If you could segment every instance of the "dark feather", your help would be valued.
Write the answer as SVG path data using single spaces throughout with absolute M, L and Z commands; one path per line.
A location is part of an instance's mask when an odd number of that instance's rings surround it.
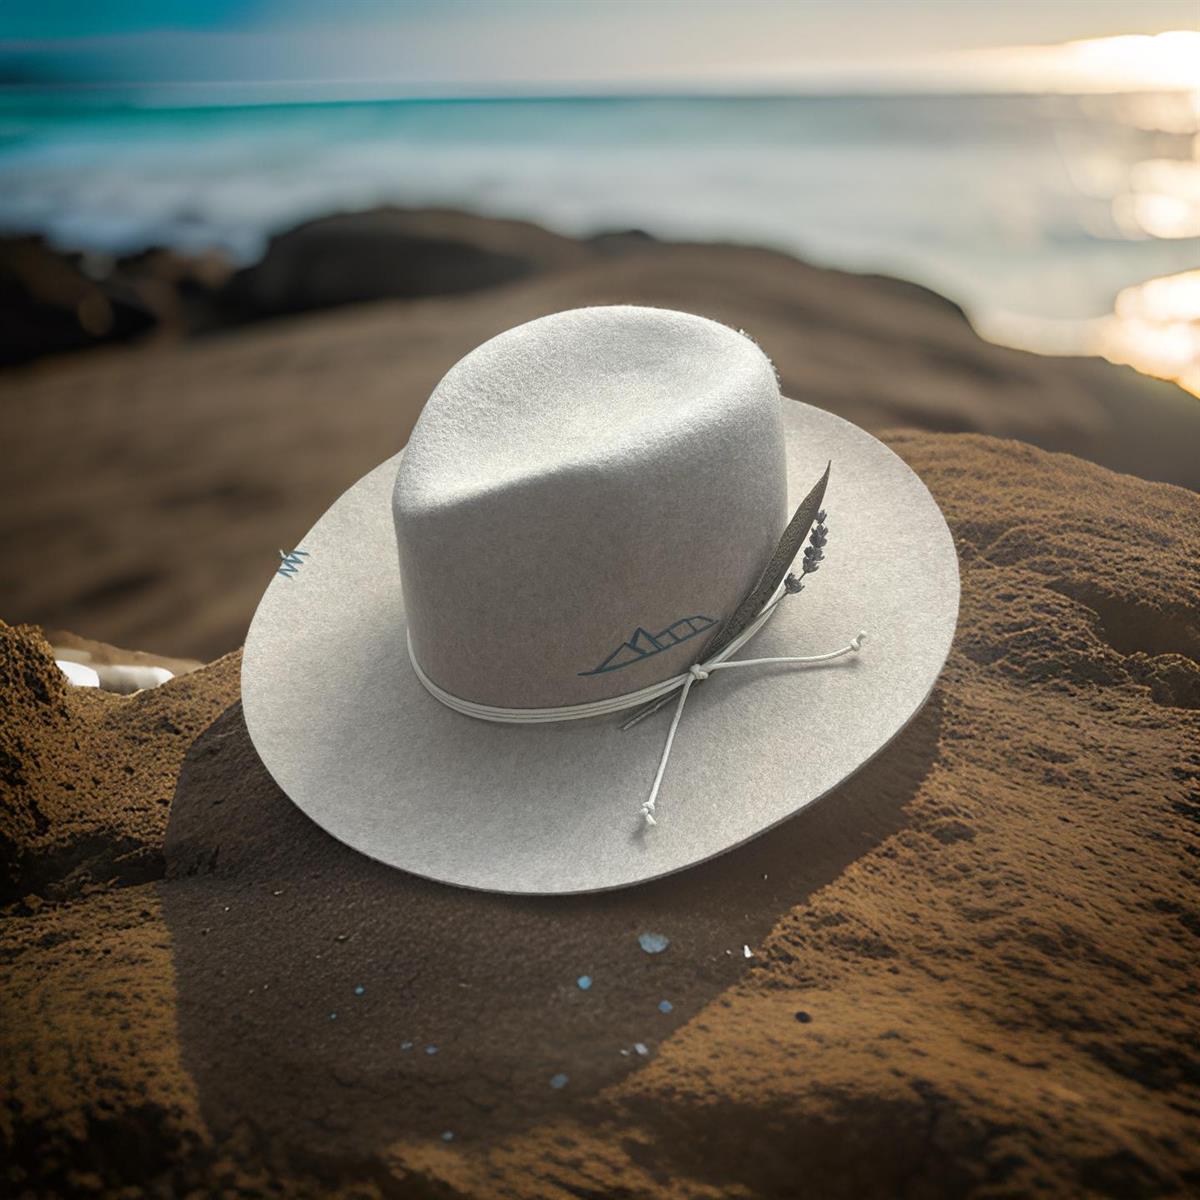
M 830 462 L 823 474 L 798 507 L 785 530 L 775 551 L 756 583 L 705 647 L 698 661 L 705 662 L 721 651 L 756 618 L 784 578 L 804 543 L 822 504 L 831 468 Z
M 821 507 L 830 473 L 831 463 L 827 463 L 824 473 L 797 508 L 771 558 L 756 583 L 739 604 L 732 615 L 719 629 L 695 661 L 706 662 L 732 642 L 757 616 L 786 575 L 805 541 Z M 621 727 L 624 731 L 660 709 L 678 694 L 678 689 L 638 709 Z

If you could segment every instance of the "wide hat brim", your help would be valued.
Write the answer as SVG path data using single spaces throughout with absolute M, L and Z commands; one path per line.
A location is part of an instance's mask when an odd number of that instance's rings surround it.
M 427 693 L 411 667 L 391 505 L 399 454 L 374 469 L 339 498 L 301 541 L 294 568 L 271 579 L 246 639 L 242 673 L 244 717 L 257 752 L 282 791 L 324 831 L 375 860 L 447 884 L 513 894 L 581 893 L 623 887 L 670 874 L 734 848 L 778 824 L 829 792 L 884 748 L 924 705 L 948 654 L 957 621 L 959 582 L 954 544 L 941 512 L 916 473 L 877 439 L 839 417 L 787 399 L 783 403 L 791 506 L 795 506 L 832 460 L 826 503 L 829 531 L 826 559 L 800 595 L 788 597 L 738 658 L 820 654 L 844 645 L 861 629 L 868 634 L 862 652 L 818 666 L 753 666 L 717 673 L 690 694 L 657 802 L 658 826 L 645 829 L 640 815 L 662 752 L 671 711 L 663 711 L 622 733 L 618 716 L 540 725 L 495 724 L 453 712 Z

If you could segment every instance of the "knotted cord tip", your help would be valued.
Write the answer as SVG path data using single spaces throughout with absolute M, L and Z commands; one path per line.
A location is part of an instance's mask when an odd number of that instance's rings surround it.
M 867 638 L 867 635 L 865 631 L 859 631 L 851 641 L 850 646 L 854 651 L 858 651 Z

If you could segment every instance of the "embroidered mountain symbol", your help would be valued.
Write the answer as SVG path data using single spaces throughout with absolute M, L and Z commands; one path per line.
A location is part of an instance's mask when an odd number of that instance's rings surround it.
M 681 619 L 662 631 L 653 634 L 639 626 L 630 638 L 615 649 L 600 665 L 589 671 L 578 673 L 584 677 L 620 669 L 671 648 L 710 629 L 718 623 L 713 618 L 697 615 Z

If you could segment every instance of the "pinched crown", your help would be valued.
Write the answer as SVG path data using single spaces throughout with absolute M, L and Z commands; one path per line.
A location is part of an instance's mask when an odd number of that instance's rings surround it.
M 617 306 L 574 310 L 545 317 L 503 333 L 464 357 L 440 382 L 416 425 L 399 469 L 392 502 L 412 648 L 427 675 L 448 692 L 482 703 L 525 708 L 574 704 L 630 692 L 685 670 L 710 630 L 730 614 L 768 561 L 785 522 L 787 485 L 778 385 L 770 361 L 749 338 L 711 320 L 670 310 Z

